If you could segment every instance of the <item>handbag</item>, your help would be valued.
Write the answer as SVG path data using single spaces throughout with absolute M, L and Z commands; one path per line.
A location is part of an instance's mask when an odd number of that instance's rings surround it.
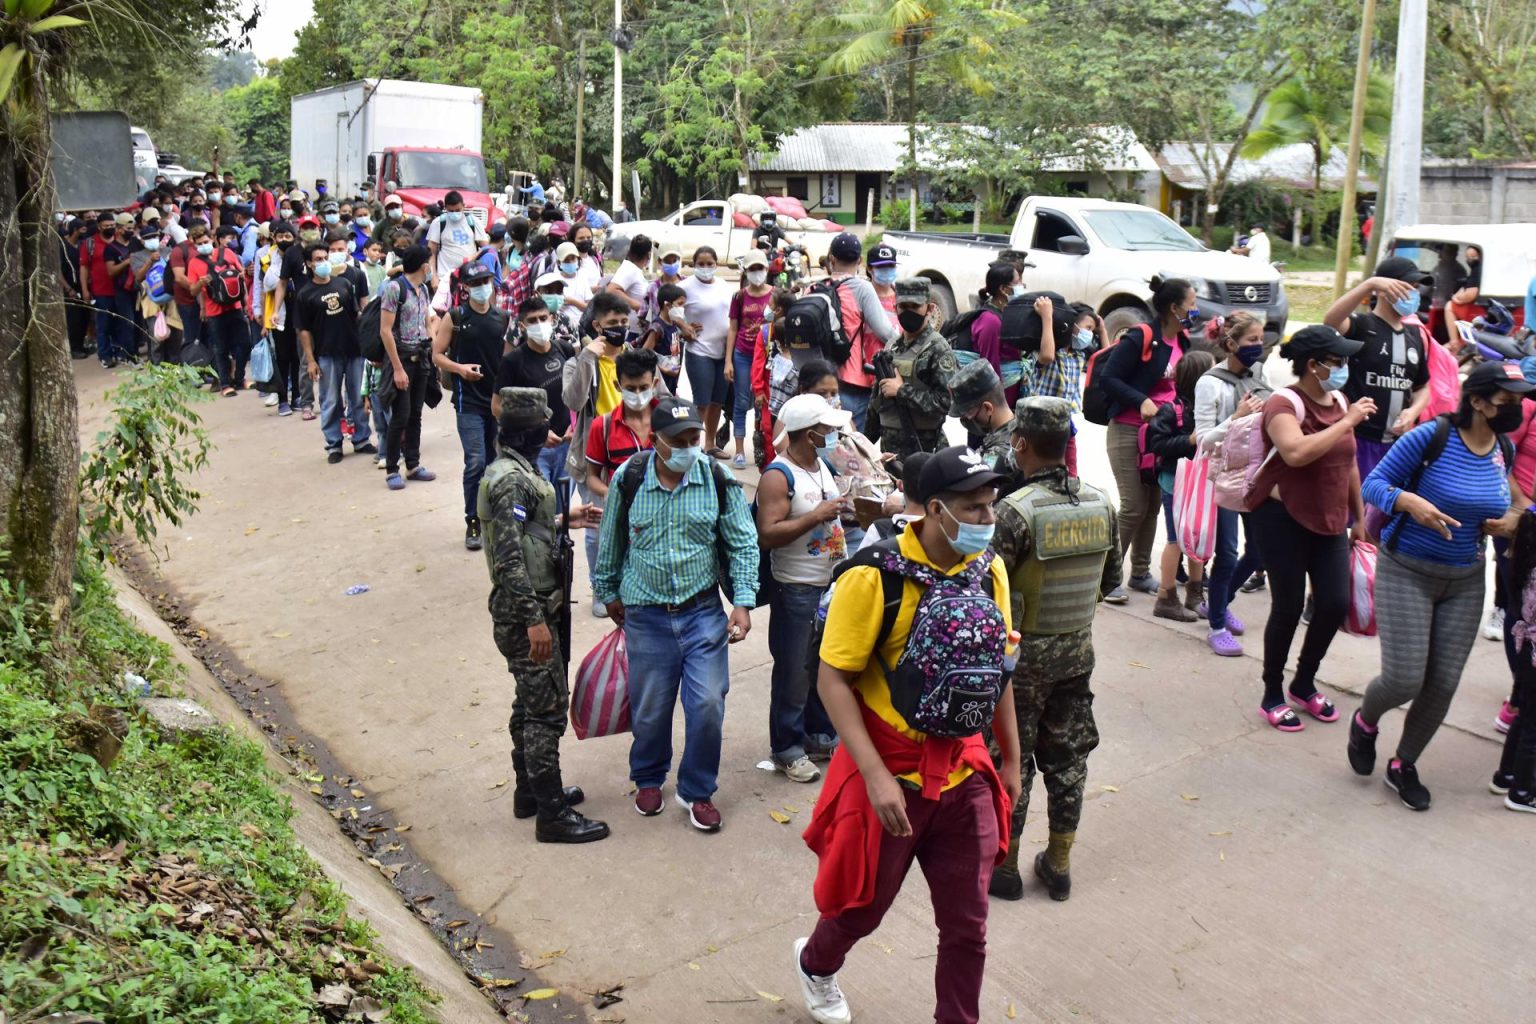
M 1374 583 L 1378 554 L 1378 550 L 1374 545 L 1364 542 L 1355 542 L 1351 545 L 1349 565 L 1350 602 L 1347 616 L 1342 628 L 1345 632 L 1362 637 L 1373 637 L 1377 635 L 1377 628 L 1374 597 Z
M 270 383 L 275 375 L 275 362 L 273 345 L 269 336 L 264 333 L 252 350 L 249 359 L 249 371 L 252 379 L 259 384 Z
M 1213 482 L 1210 475 L 1210 461 L 1208 456 L 1201 454 L 1193 458 L 1180 460 L 1176 470 L 1174 496 L 1175 524 L 1180 547 L 1189 558 L 1199 561 L 1208 561 L 1214 554 L 1217 514 Z
M 572 725 L 578 739 L 620 734 L 631 730 L 628 691 L 628 666 L 623 627 L 617 627 L 608 634 L 584 657 L 576 675 L 571 697 L 570 714 Z
M 164 312 L 162 311 L 157 313 L 152 323 L 151 331 L 153 339 L 157 342 L 166 342 L 170 337 L 171 331 Z

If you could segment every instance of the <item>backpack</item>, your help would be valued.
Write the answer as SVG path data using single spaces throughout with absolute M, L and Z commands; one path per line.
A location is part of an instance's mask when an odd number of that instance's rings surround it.
M 1242 512 L 1251 511 L 1261 503 L 1264 495 L 1254 495 L 1254 483 L 1261 470 L 1275 457 L 1278 449 L 1269 444 L 1263 426 L 1263 414 L 1261 410 L 1229 421 L 1225 433 L 1210 455 L 1210 475 L 1213 485 L 1216 503 L 1219 507 Z M 1298 422 L 1304 417 L 1305 408 L 1301 398 L 1293 388 L 1280 388 L 1275 394 L 1284 395 L 1293 406 Z M 1338 404 L 1346 401 L 1340 392 L 1332 392 Z
M 784 344 L 790 350 L 807 349 L 818 351 L 835 367 L 841 367 L 852 354 L 853 340 L 843 323 L 839 289 L 846 279 L 829 279 L 815 283 L 789 306 L 784 321 Z
M 374 363 L 382 363 L 387 356 L 383 343 L 380 327 L 380 320 L 382 301 L 372 301 L 363 307 L 357 318 L 357 325 L 360 353 L 365 360 Z M 399 293 L 396 304 L 403 303 L 405 297 L 402 283 L 404 279 L 402 275 L 387 281 L 378 298 L 383 299 L 383 291 L 394 286 Z
M 1063 348 L 1069 341 L 1076 316 L 1066 298 L 1058 293 L 1047 291 L 1032 291 L 1011 298 L 1001 313 L 1002 323 L 1000 337 L 1002 343 L 1016 348 L 1023 353 L 1038 352 L 1043 331 L 1041 319 L 1034 309 L 1034 303 L 1041 297 L 1048 297 L 1053 302 L 1052 321 L 1053 336 Z
M 244 268 L 237 261 L 231 262 L 227 248 L 222 246 L 216 248 L 210 263 L 210 273 L 204 290 L 211 303 L 222 306 L 236 306 L 243 302 L 247 292 Z
M 1138 324 L 1127 330 L 1114 345 L 1105 346 L 1090 356 L 1086 366 L 1082 397 L 1082 406 L 1085 418 L 1090 422 L 1100 425 L 1108 425 L 1114 414 L 1112 400 L 1102 385 L 1103 374 L 1111 354 L 1119 345 L 1139 336 L 1142 349 L 1141 362 L 1150 361 L 1152 343 L 1152 333 L 1150 325 Z
M 171 302 L 173 297 L 171 289 L 172 276 L 166 259 L 159 259 L 148 269 L 144 283 L 145 293 L 151 301 L 160 305 L 165 305 Z
M 612 512 L 617 518 L 619 543 L 627 548 L 629 541 L 630 506 L 644 481 L 646 470 L 654 456 L 653 449 L 638 453 L 626 461 L 620 473 L 616 490 L 622 499 L 618 508 Z M 727 504 L 729 487 L 741 488 L 741 484 L 714 459 L 709 459 L 717 503 L 717 525 Z M 719 584 L 728 599 L 735 603 L 729 571 L 729 553 L 718 527 L 715 531 L 716 561 Z M 764 562 L 759 552 L 759 567 Z
M 944 322 L 940 329 L 940 333 L 948 343 L 962 365 L 971 359 L 959 356 L 962 352 L 971 354 L 974 359 L 975 348 L 972 331 L 975 321 L 985 312 L 989 312 L 989 307 L 984 306 L 957 315 Z
M 1426 469 L 1443 453 L 1448 441 L 1452 425 L 1450 415 L 1442 414 L 1434 417 L 1435 429 L 1417 464 L 1401 489 L 1406 492 L 1415 492 Z M 1383 510 L 1368 504 L 1366 509 L 1365 524 L 1367 533 L 1371 536 L 1380 539 L 1384 548 L 1390 552 L 1396 551 L 1404 520 L 1409 513 Z M 1514 465 L 1515 452 L 1513 444 L 1506 435 L 1496 434 L 1496 442 L 1507 469 Z

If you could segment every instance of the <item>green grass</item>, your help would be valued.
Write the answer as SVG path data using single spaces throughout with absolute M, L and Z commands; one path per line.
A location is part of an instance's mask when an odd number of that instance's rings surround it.
M 119 1023 L 285 1024 L 325 1020 L 315 998 L 321 987 L 341 982 L 388 1008 L 390 1022 L 421 1024 L 429 1020 L 429 995 L 408 971 L 378 958 L 369 926 L 346 917 L 346 899 L 298 844 L 290 827 L 292 804 L 276 787 L 256 743 L 228 734 L 178 744 L 160 741 L 114 681 L 125 668 L 153 677 L 162 693 L 176 678 L 169 649 L 135 629 L 117 608 L 110 585 L 87 555 L 78 571 L 72 637 L 57 648 L 27 628 L 27 606 L 0 581 L 0 586 L 0 838 L 0 1016 L 17 1022 L 67 1010 Z M 105 709 L 121 710 L 131 724 L 118 757 L 105 769 L 81 749 L 105 733 L 92 719 Z
M 1289 322 L 1321 323 L 1324 314 L 1333 301 L 1331 286 L 1286 285 L 1286 294 L 1289 301 Z

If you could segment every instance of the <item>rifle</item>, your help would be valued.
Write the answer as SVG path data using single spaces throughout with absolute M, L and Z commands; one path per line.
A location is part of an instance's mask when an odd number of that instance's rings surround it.
M 880 381 L 898 377 L 894 365 L 894 361 L 889 351 L 883 349 L 873 356 L 870 363 L 866 364 L 864 371 L 876 377 L 875 390 L 878 395 Z M 919 450 L 925 451 L 915 426 L 911 410 L 894 398 L 887 399 L 881 395 L 881 402 L 890 401 L 894 403 L 905 431 L 917 441 Z
M 561 653 L 567 669 L 572 658 L 571 645 L 572 616 L 571 609 L 573 603 L 572 590 L 574 567 L 574 543 L 570 535 L 569 520 L 569 500 L 559 503 L 563 506 L 559 511 L 555 543 L 556 572 L 560 580 L 560 607 L 556 616 L 556 635 L 559 641 Z

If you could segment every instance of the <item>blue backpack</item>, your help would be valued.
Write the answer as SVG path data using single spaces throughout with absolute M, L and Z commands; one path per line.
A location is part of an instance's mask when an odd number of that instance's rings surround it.
M 151 301 L 163 305 L 170 303 L 173 298 L 171 290 L 171 273 L 166 260 L 162 258 L 157 260 L 151 267 L 146 275 L 144 284 L 146 294 Z

